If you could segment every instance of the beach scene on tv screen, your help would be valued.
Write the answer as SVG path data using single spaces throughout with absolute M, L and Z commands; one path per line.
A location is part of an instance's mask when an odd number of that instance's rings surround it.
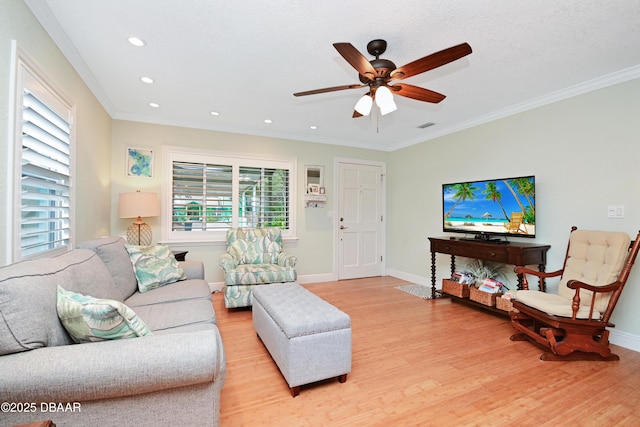
M 444 231 L 501 234 L 510 234 L 523 236 L 535 236 L 535 188 L 534 177 L 523 177 L 519 178 L 479 181 L 443 185 L 443 193 Z

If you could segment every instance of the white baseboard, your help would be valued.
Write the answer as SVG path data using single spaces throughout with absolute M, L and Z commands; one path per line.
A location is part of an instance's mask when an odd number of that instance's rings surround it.
M 640 336 L 634 335 L 626 332 L 613 329 L 614 330 L 610 330 L 610 334 L 609 341 L 613 344 L 638 352 L 640 352 Z
M 298 276 L 297 282 L 301 284 L 314 283 L 326 282 L 337 281 L 338 279 L 337 274 L 331 273 L 324 274 L 308 275 Z
M 392 269 L 387 269 L 386 271 L 387 275 L 410 282 L 426 286 L 431 286 L 430 278 L 423 276 L 417 275 L 396 270 Z
M 223 289 L 225 285 L 225 283 L 223 282 L 210 282 L 208 283 L 211 293 L 217 292 L 221 292 Z

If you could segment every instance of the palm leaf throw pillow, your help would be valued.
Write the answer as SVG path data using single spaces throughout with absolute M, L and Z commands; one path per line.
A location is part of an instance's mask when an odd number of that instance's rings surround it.
M 148 327 L 137 315 L 133 310 L 121 302 L 107 299 L 99 299 L 66 290 L 58 285 L 57 290 L 57 310 L 59 319 L 76 344 L 81 343 L 146 336 L 152 335 Z
M 186 278 L 185 273 L 183 269 L 175 258 L 170 248 L 164 245 L 144 246 L 131 245 L 127 244 L 125 246 L 130 256 L 138 283 L 138 288 L 140 292 L 145 292 L 155 288 L 169 284 Z

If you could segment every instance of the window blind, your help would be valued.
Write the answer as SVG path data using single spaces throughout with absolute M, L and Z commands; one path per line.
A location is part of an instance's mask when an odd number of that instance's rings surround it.
M 173 162 L 172 209 L 172 231 L 187 231 L 196 230 L 209 231 L 224 228 L 230 228 L 232 223 L 232 191 L 233 187 L 232 172 L 232 166 L 181 162 Z
M 285 231 L 290 228 L 289 207 L 289 183 L 290 170 L 255 166 L 248 166 L 201 163 L 173 160 L 172 165 L 172 208 L 171 231 L 223 231 L 232 227 L 257 227 L 278 226 Z
M 22 125 L 20 235 L 20 252 L 22 258 L 65 246 L 69 246 L 70 236 L 70 154 L 71 129 L 70 119 L 65 119 L 50 108 L 28 89 L 23 89 Z
M 239 188 L 239 227 L 263 227 L 276 226 L 282 229 L 288 229 L 289 214 L 288 210 L 289 188 L 288 182 L 289 178 L 288 170 L 256 167 L 250 167 L 240 166 L 239 171 L 240 190 Z

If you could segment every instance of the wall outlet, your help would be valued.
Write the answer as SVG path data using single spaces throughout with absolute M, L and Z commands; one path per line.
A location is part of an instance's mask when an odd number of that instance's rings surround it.
M 608 208 L 608 218 L 611 219 L 623 219 L 624 217 L 624 206 L 622 205 L 609 205 Z

